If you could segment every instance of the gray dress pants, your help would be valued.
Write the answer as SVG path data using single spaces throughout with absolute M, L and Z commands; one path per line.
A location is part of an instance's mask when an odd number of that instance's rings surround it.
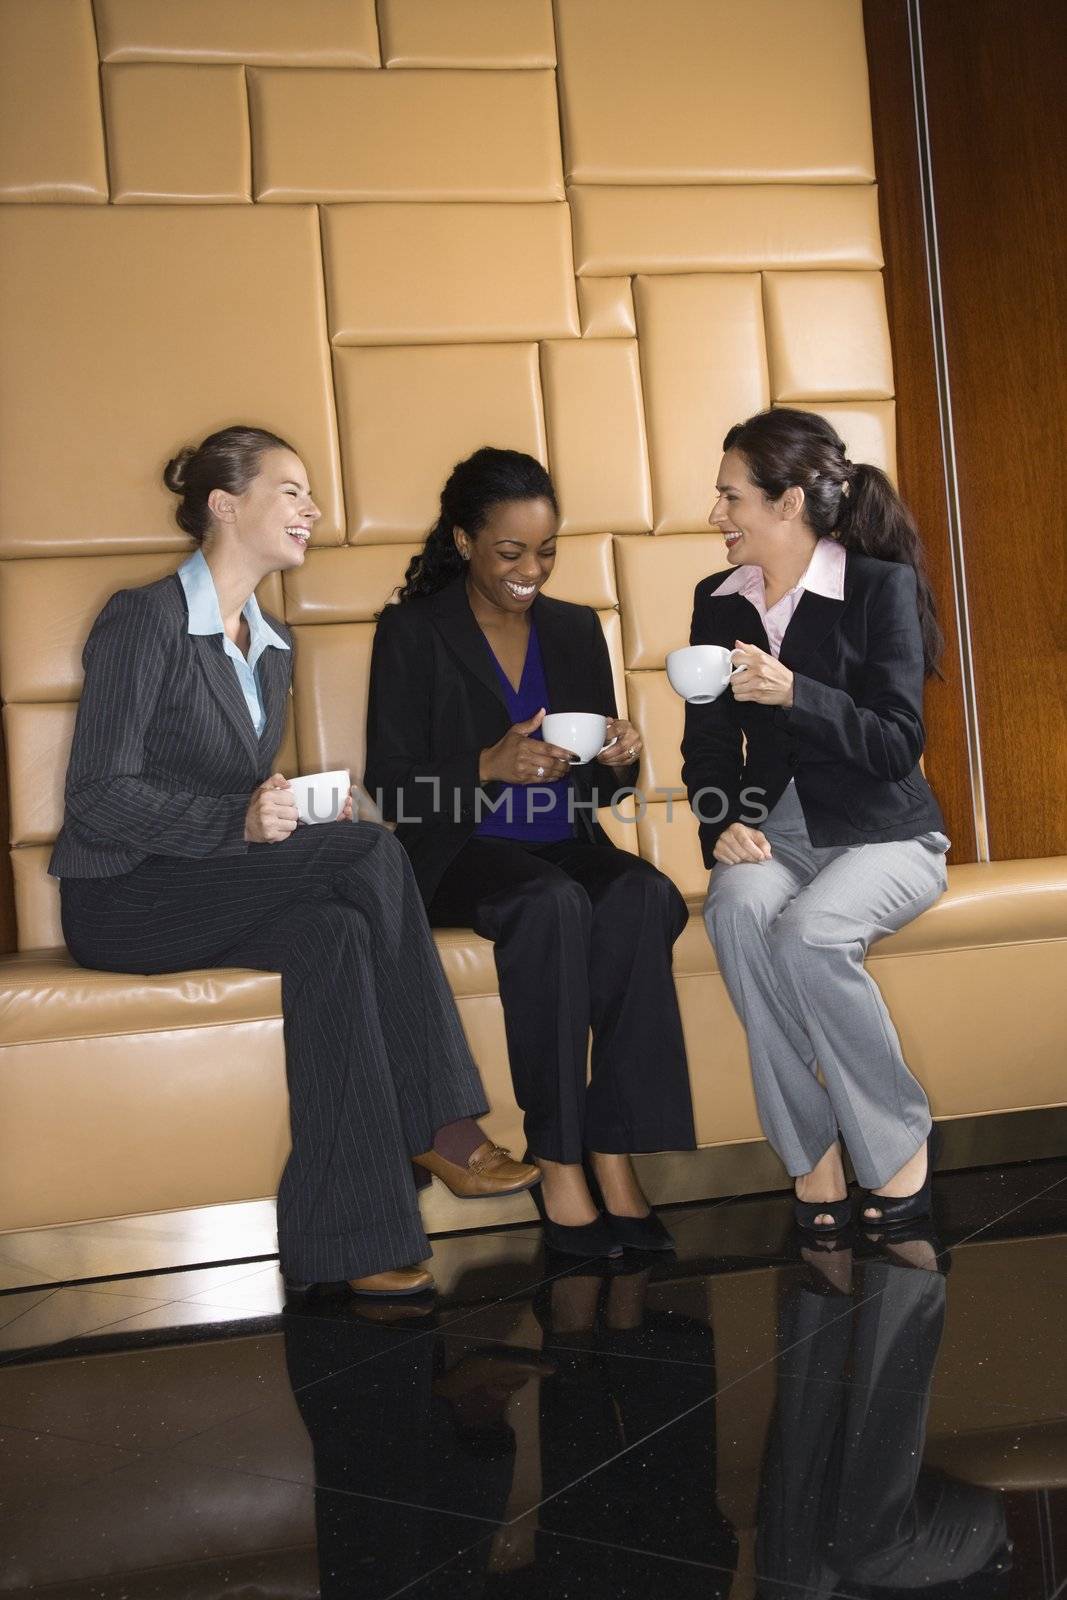
M 811 845 L 794 785 L 790 784 L 762 827 L 772 849 L 771 861 L 715 866 L 704 911 L 705 924 L 730 996 L 746 1030 L 757 1105 L 764 1133 L 792 1176 L 808 1173 L 840 1134 L 844 1139 L 861 1186 L 879 1187 L 904 1165 L 927 1137 L 931 1120 L 926 1094 L 903 1060 L 897 1035 L 879 990 L 862 963 L 871 942 L 903 927 L 938 900 L 946 885 L 945 835 L 931 832 L 907 841 L 821 848 Z

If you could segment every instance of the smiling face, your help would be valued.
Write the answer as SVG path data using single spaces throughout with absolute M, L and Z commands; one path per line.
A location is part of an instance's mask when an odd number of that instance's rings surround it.
M 709 519 L 711 525 L 718 526 L 725 539 L 727 558 L 732 565 L 760 565 L 763 557 L 772 553 L 781 534 L 782 520 L 779 503 L 770 501 L 752 480 L 744 457 L 738 450 L 729 450 L 722 458 L 716 483 L 717 498 Z
M 468 576 L 473 596 L 505 615 L 521 615 L 528 610 L 553 569 L 556 553 L 558 518 L 548 499 L 539 498 L 501 502 L 492 508 L 484 525 L 473 538 L 460 528 L 455 531 L 455 542 L 461 554 L 468 558 Z
M 269 449 L 259 458 L 259 471 L 242 495 L 234 495 L 215 490 L 208 501 L 218 522 L 232 529 L 244 551 L 255 565 L 262 567 L 264 572 L 289 569 L 302 565 L 314 526 L 321 514 L 312 497 L 305 467 L 299 457 L 289 450 Z
M 709 519 L 710 524 L 719 528 L 725 538 L 727 559 L 733 565 L 773 565 L 794 548 L 799 534 L 813 545 L 816 537 L 803 517 L 804 497 L 800 488 L 790 488 L 777 500 L 770 500 L 752 480 L 746 460 L 738 450 L 728 450 L 722 459 L 716 483 L 716 500 Z

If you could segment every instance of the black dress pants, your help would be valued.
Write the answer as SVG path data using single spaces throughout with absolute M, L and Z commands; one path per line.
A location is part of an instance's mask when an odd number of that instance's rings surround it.
M 419 1577 L 438 1568 L 463 1547 L 466 1552 L 437 1591 L 452 1600 L 486 1600 L 492 1531 L 505 1521 L 516 1458 L 514 1433 L 505 1421 L 491 1422 L 504 1408 L 509 1377 L 528 1375 L 531 1358 L 527 1351 L 464 1345 L 461 1340 L 420 1330 L 417 1322 L 403 1338 L 395 1328 L 298 1313 L 284 1318 L 285 1361 L 294 1399 L 312 1444 L 315 1470 L 315 1516 L 320 1600 L 376 1600 L 402 1592 Z M 474 1419 L 467 1425 L 459 1406 L 444 1398 L 450 1373 L 462 1383 L 465 1368 L 493 1363 L 502 1387 L 487 1373 L 481 1389 L 467 1388 Z M 481 1539 L 472 1517 L 483 1519 Z
M 607 1153 L 693 1148 L 695 1140 L 686 1056 L 671 966 L 672 947 L 688 921 L 687 907 L 674 884 L 648 862 L 612 847 L 573 840 L 530 846 L 508 840 L 471 839 L 451 862 L 428 908 L 433 926 L 469 926 L 493 942 L 515 1095 L 524 1113 L 528 1148 L 533 1155 L 564 1163 L 580 1162 L 584 1149 Z M 592 1029 L 591 1072 L 587 1086 L 588 1040 Z
M 284 1274 L 301 1282 L 349 1279 L 423 1260 L 431 1253 L 420 1217 L 410 1159 L 430 1148 L 439 1126 L 487 1109 L 482 1089 L 436 951 L 406 853 L 387 830 L 373 824 L 341 822 L 300 828 L 282 843 L 250 846 L 244 855 L 195 860 L 153 856 L 119 878 L 62 880 L 63 930 L 71 953 L 82 966 L 147 975 L 203 967 L 247 967 L 280 972 L 292 1145 L 278 1193 L 278 1234 Z

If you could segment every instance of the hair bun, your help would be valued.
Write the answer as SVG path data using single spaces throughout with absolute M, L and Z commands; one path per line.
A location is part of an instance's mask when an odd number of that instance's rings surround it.
M 182 496 L 186 493 L 187 468 L 198 452 L 193 447 L 185 446 L 167 464 L 163 473 L 163 480 L 166 487 L 175 494 Z

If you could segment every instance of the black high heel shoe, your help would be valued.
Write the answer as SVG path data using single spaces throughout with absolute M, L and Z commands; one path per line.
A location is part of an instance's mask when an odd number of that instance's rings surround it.
M 927 1166 L 925 1179 L 919 1190 L 908 1196 L 894 1197 L 880 1195 L 871 1190 L 863 1191 L 860 1204 L 860 1219 L 865 1229 L 870 1231 L 895 1230 L 929 1216 L 932 1208 L 932 1187 L 933 1165 L 941 1146 L 941 1134 L 933 1124 L 926 1142 Z M 879 1217 L 866 1216 L 868 1208 L 878 1209 Z
M 622 1246 L 616 1239 L 603 1213 L 588 1224 L 568 1226 L 554 1222 L 547 1214 L 542 1185 L 538 1185 L 528 1191 L 539 1213 L 545 1245 L 548 1250 L 584 1259 L 593 1259 L 598 1257 L 617 1258 L 622 1255 Z M 527 1161 L 534 1159 L 527 1153 L 523 1159 Z
M 644 1218 L 621 1216 L 605 1211 L 604 1216 L 613 1236 L 625 1250 L 644 1252 L 674 1252 L 675 1240 L 652 1208 Z
M 829 1237 L 843 1233 L 851 1226 L 853 1215 L 853 1202 L 847 1191 L 848 1186 L 846 1178 L 846 1195 L 842 1200 L 810 1202 L 801 1200 L 796 1194 L 795 1183 L 792 1199 L 794 1222 L 798 1230 L 812 1237 Z M 828 1215 L 832 1220 L 828 1222 L 820 1222 L 815 1219 Z M 840 1155 L 840 1143 L 838 1139 L 838 1150 Z
M 616 1241 L 625 1249 L 643 1252 L 669 1252 L 675 1249 L 675 1241 L 651 1206 L 645 1217 L 622 1216 L 610 1212 L 605 1204 L 602 1191 L 591 1161 L 587 1156 L 582 1164 L 590 1191 Z
M 798 1229 L 814 1237 L 840 1234 L 849 1228 L 852 1222 L 853 1204 L 851 1197 L 838 1201 L 803 1202 L 794 1193 L 793 1200 L 794 1221 Z M 829 1215 L 833 1219 L 831 1223 L 816 1222 L 817 1217 Z

